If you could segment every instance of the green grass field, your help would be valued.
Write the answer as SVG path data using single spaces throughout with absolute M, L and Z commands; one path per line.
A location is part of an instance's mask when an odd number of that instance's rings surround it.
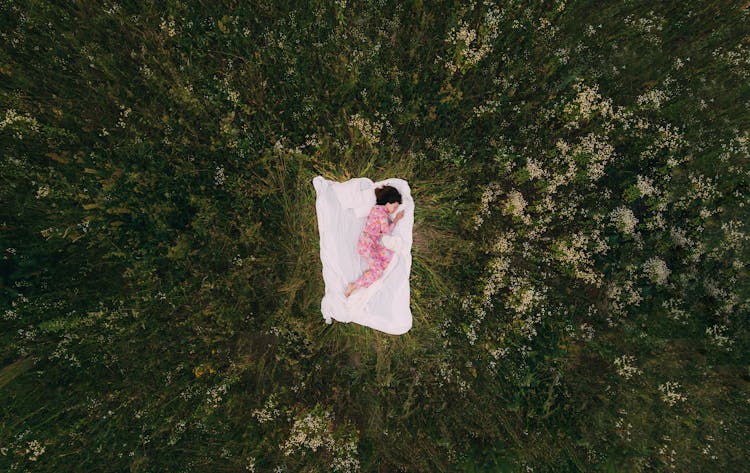
M 48 2 L 0 1 L 0 239 L 0 471 L 258 472 L 739 472 L 748 469 L 750 421 L 750 3 L 744 1 L 573 1 L 441 2 L 405 1 Z M 410 286 L 413 329 L 394 337 L 356 324 L 325 324 L 319 306 L 324 291 L 312 177 L 343 181 L 355 177 L 407 179 L 416 205 Z

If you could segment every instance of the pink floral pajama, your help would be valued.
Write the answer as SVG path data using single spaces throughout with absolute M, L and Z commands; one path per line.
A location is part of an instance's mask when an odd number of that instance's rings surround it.
M 369 267 L 354 283 L 357 287 L 368 287 L 382 275 L 393 256 L 393 251 L 383 246 L 380 240 L 381 235 L 386 234 L 390 234 L 395 224 L 388 221 L 388 212 L 384 206 L 380 205 L 374 205 L 367 218 L 365 226 L 359 238 L 357 248 L 359 254 L 366 259 Z

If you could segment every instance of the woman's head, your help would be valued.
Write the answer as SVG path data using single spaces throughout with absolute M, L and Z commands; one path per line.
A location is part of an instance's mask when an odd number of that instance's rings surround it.
M 376 200 L 376 204 L 385 206 L 391 214 L 403 201 L 400 194 L 396 188 L 387 185 L 375 189 Z

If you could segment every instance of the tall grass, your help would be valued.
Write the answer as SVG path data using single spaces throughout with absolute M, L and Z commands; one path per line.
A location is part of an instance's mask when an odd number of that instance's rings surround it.
M 0 469 L 13 471 L 740 471 L 748 454 L 748 244 L 749 6 L 736 2 L 628 2 L 353 2 L 97 3 L 5 2 L 0 7 L 0 143 L 2 147 L 0 305 L 1 362 Z M 324 324 L 320 309 L 323 287 L 312 177 L 335 179 L 400 177 L 409 181 L 416 206 L 410 282 L 413 329 L 397 338 L 354 324 Z

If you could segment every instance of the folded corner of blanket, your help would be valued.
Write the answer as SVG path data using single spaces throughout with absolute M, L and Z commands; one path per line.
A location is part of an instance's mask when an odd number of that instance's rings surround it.
M 319 175 L 312 179 L 312 183 L 316 190 L 320 188 L 324 184 L 325 180 L 321 175 Z

